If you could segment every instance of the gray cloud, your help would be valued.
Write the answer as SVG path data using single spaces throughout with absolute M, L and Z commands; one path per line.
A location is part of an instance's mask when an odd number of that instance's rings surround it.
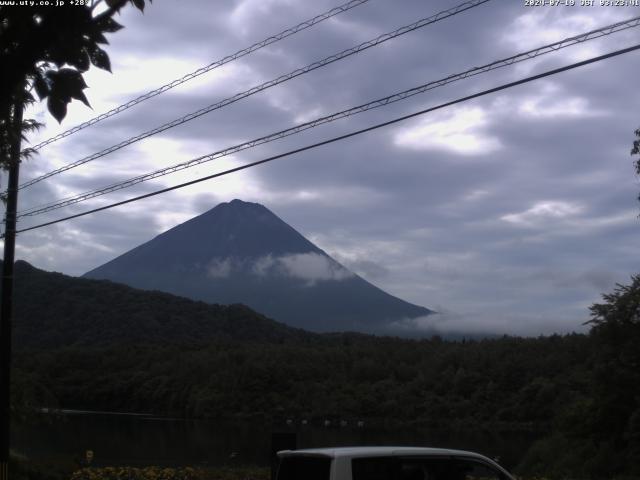
M 232 271 L 232 259 L 228 258 L 222 259 L 212 259 L 207 266 L 207 275 L 212 278 L 217 279 L 221 279 L 229 277 Z
M 617 282 L 625 283 L 640 267 L 636 254 L 639 237 L 636 198 L 639 187 L 628 151 L 639 120 L 634 107 L 640 95 L 631 85 L 637 52 L 536 82 L 241 173 L 19 236 L 18 255 L 40 267 L 72 274 L 83 273 L 216 204 L 237 197 L 264 204 L 346 266 L 394 295 L 439 311 L 441 316 L 424 319 L 433 328 L 532 334 L 582 330 L 588 307 Z M 22 208 L 97 187 L 181 161 L 435 79 L 622 18 L 626 13 L 598 8 L 540 12 L 515 2 L 490 3 L 247 99 L 84 167 L 22 192 Z M 114 76 L 92 76 L 88 96 L 96 107 L 124 100 L 243 47 L 335 5 L 331 1 L 257 0 L 210 2 L 201 0 L 183 3 L 155 3 L 141 15 L 128 8 L 121 21 L 128 28 L 110 37 Z M 401 3 L 374 1 L 191 83 L 176 89 L 49 147 L 23 168 L 23 178 L 29 178 L 339 50 L 452 6 L 452 2 L 407 0 Z M 29 225 L 139 194 L 355 130 L 527 75 L 632 43 L 636 30 L 594 42 L 590 52 L 579 46 L 526 64 L 469 79 L 390 106 L 347 119 L 189 171 L 167 177 L 81 205 L 24 222 Z M 291 274 L 319 278 L 329 271 L 310 257 L 277 263 Z M 89 117 L 92 113 L 76 105 L 69 121 Z M 42 139 L 60 130 L 49 118 Z M 415 321 L 406 328 L 422 328 Z
M 206 275 L 214 279 L 223 279 L 236 274 L 248 274 L 260 277 L 283 276 L 301 280 L 311 287 L 318 282 L 329 281 L 339 281 L 354 277 L 351 272 L 326 256 L 316 253 L 299 253 L 274 256 L 270 255 L 263 256 L 256 259 L 232 257 L 212 258 L 206 266 Z
M 353 274 L 343 267 L 325 256 L 317 253 L 304 253 L 300 254 L 290 254 L 278 256 L 268 255 L 257 259 L 253 264 L 251 271 L 254 275 L 260 276 L 273 275 L 282 275 L 302 280 L 313 286 L 318 281 L 338 281 L 353 277 Z

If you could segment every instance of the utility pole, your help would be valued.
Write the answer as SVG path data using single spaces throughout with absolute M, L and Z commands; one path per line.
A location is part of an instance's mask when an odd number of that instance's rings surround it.
M 15 98 L 11 120 L 9 172 L 5 221 L 4 254 L 1 283 L 2 287 L 0 303 L 0 480 L 8 480 L 9 476 L 8 469 L 10 445 L 10 384 L 12 344 L 13 291 L 16 226 L 16 219 L 18 192 L 23 108 L 22 104 L 23 92 L 21 87 Z

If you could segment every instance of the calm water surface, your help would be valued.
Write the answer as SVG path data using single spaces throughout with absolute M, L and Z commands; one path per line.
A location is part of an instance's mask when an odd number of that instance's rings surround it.
M 425 446 L 473 450 L 493 458 L 499 457 L 502 465 L 510 469 L 517 464 L 536 437 L 530 433 L 452 432 L 399 429 L 345 427 L 328 427 L 305 425 L 290 426 L 282 425 L 276 427 L 255 422 L 226 422 L 160 418 L 148 415 L 130 415 L 87 412 L 68 412 L 57 419 L 34 425 L 15 425 L 12 430 L 12 448 L 34 460 L 67 462 L 84 457 L 85 450 L 94 451 L 94 465 L 151 465 L 174 466 L 190 465 L 214 466 L 235 464 L 268 466 L 272 432 L 297 431 L 299 448 L 359 445 L 390 445 Z

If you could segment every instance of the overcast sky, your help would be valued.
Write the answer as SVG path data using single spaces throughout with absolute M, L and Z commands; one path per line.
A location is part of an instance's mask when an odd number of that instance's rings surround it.
M 261 203 L 346 266 L 383 289 L 406 300 L 443 313 L 425 321 L 447 329 L 472 329 L 531 335 L 584 330 L 590 304 L 640 270 L 638 183 L 629 153 L 635 128 L 640 126 L 637 74 L 640 54 L 636 52 L 485 97 L 259 167 L 93 215 L 19 235 L 17 256 L 43 269 L 79 275 L 148 240 L 167 229 L 234 198 Z M 523 0 L 496 0 L 295 79 L 20 192 L 20 209 L 102 186 L 248 140 L 321 116 L 588 30 L 640 14 L 638 7 L 526 7 Z M 109 37 L 113 75 L 93 68 L 86 76 L 92 110 L 75 101 L 61 126 L 39 106 L 29 114 L 48 125 L 32 141 L 42 140 L 200 67 L 339 4 L 339 0 L 157 0 L 143 14 L 128 6 L 119 20 L 127 28 Z M 372 0 L 357 8 L 194 80 L 99 124 L 42 149 L 40 155 L 22 165 L 23 181 L 332 54 L 462 2 L 450 0 Z M 392 105 L 66 209 L 21 222 L 24 227 L 195 178 L 370 125 L 526 76 L 637 43 L 640 36 L 637 28 L 531 61 L 452 84 Z

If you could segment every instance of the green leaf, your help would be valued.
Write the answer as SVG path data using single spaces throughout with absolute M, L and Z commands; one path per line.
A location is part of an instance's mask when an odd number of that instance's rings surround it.
M 27 105 L 31 104 L 35 102 L 35 98 L 31 94 L 30 92 L 25 91 L 23 95 L 24 95 L 23 100 L 24 104 Z
M 61 78 L 68 82 L 69 86 L 73 89 L 82 89 L 87 88 L 87 84 L 79 71 L 73 69 L 67 68 L 62 68 L 57 73 L 58 78 Z
M 50 88 L 47 82 L 39 72 L 34 79 L 34 87 L 38 97 L 42 100 L 48 96 L 50 91 Z
M 87 98 L 82 90 L 72 93 L 72 97 L 83 102 L 86 106 L 91 108 L 91 106 Z
M 145 3 L 144 0 L 131 0 L 132 4 L 141 11 L 143 12 L 145 7 Z
M 33 119 L 25 119 L 27 120 L 23 120 L 21 129 L 22 131 L 27 133 L 32 132 L 38 130 L 44 126 L 44 124 Z
M 95 22 L 100 31 L 104 33 L 114 33 L 124 28 L 123 26 L 108 16 L 104 18 L 100 19 Z
M 107 39 L 102 32 L 98 31 L 92 33 L 92 38 L 95 43 L 100 44 L 109 44 L 108 40 Z
M 69 68 L 65 68 L 54 72 L 48 72 L 47 75 L 51 81 L 50 98 L 53 98 L 54 104 L 59 101 L 66 104 L 70 102 L 72 98 L 78 99 L 90 107 L 90 105 L 83 91 L 87 86 L 82 76 L 81 72 Z
M 79 71 L 84 72 L 88 70 L 90 66 L 90 62 L 88 54 L 85 50 L 81 50 L 76 56 L 76 58 L 70 64 L 76 67 Z
M 90 52 L 90 59 L 92 64 L 99 68 L 104 69 L 111 72 L 111 67 L 109 58 L 106 52 L 97 46 L 93 46 L 93 48 Z
M 66 115 L 67 111 L 67 103 L 62 99 L 58 97 L 50 96 L 48 100 L 47 104 L 49 111 L 54 118 L 55 118 L 60 124 Z

